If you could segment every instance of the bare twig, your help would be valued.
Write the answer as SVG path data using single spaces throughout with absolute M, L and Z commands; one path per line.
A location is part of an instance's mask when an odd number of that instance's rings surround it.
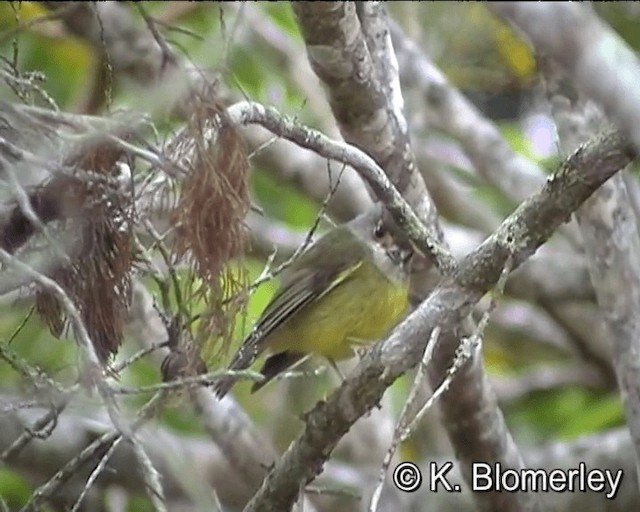
M 400 442 L 406 441 L 415 431 L 419 423 L 427 412 L 432 408 L 437 399 L 445 393 L 450 387 L 454 377 L 475 351 L 480 349 L 485 330 L 491 314 L 495 309 L 497 305 L 497 297 L 503 294 L 505 284 L 511 270 L 512 265 L 510 259 L 508 259 L 502 271 L 495 288 L 495 292 L 492 298 L 490 306 L 484 314 L 475 329 L 473 334 L 469 338 L 463 339 L 457 352 L 456 356 L 443 381 L 434 391 L 432 395 L 425 403 L 409 424 L 405 428 L 401 433 L 400 438 Z
M 7 462 L 18 455 L 23 448 L 35 437 L 40 437 L 39 434 L 43 429 L 47 429 L 48 432 L 52 432 L 55 427 L 58 416 L 66 407 L 73 393 L 77 392 L 80 386 L 75 386 L 74 390 L 53 403 L 49 411 L 35 422 L 32 426 L 26 429 L 13 443 L 0 453 L 0 460 Z
M 408 397 L 404 404 L 394 431 L 393 439 L 386 453 L 381 466 L 376 487 L 374 491 L 368 508 L 369 512 L 377 512 L 382 491 L 385 479 L 395 453 L 400 444 L 403 433 L 407 431 L 409 411 L 414 405 L 418 396 L 418 391 L 420 386 L 427 376 L 427 366 L 431 358 L 436 343 L 440 334 L 440 328 L 436 326 L 431 333 L 429 342 L 426 347 Z
M 444 274 L 449 274 L 456 267 L 455 261 L 448 251 L 441 245 L 436 236 L 425 228 L 411 208 L 391 182 L 381 167 L 368 155 L 355 147 L 343 142 L 333 141 L 321 133 L 303 126 L 292 119 L 281 115 L 277 110 L 256 103 L 242 102 L 228 107 L 227 112 L 231 119 L 241 124 L 257 123 L 276 134 L 301 146 L 312 150 L 324 157 L 350 165 L 367 181 L 392 214 L 399 225 L 424 253 L 432 256 Z
M 91 473 L 84 486 L 83 487 L 82 491 L 76 500 L 70 512 L 78 512 L 79 509 L 87 493 L 96 480 L 105 469 L 110 459 L 122 440 L 122 438 L 119 438 L 114 441 L 101 458 L 99 462 Z
M 176 60 L 177 60 L 175 55 L 162 35 L 159 31 L 156 25 L 156 21 L 147 13 L 145 8 L 139 3 L 135 3 L 136 7 L 143 18 L 148 28 L 162 52 L 162 58 L 161 71 L 163 71 L 166 65 L 170 63 L 175 64 Z
M 70 478 L 77 472 L 79 468 L 89 460 L 111 447 L 123 434 L 119 431 L 112 431 L 104 434 L 92 442 L 73 458 L 52 477 L 44 484 L 37 488 L 31 496 L 29 500 L 20 511 L 23 512 L 30 512 L 37 509 L 42 502 L 51 496 Z M 165 398 L 164 393 L 160 392 L 148 401 L 140 411 L 131 426 L 131 431 L 134 432 L 143 425 L 145 421 L 155 414 Z

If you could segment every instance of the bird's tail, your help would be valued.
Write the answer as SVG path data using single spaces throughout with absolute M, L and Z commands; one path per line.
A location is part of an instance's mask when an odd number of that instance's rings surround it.
M 254 383 L 251 389 L 252 393 L 260 389 L 277 375 L 293 366 L 299 361 L 305 357 L 305 355 L 300 353 L 285 351 L 273 355 L 268 358 L 261 370 L 261 374 L 265 377 L 263 380 Z
M 214 392 L 221 400 L 224 396 L 228 393 L 235 383 L 236 379 L 232 377 L 224 377 L 215 384 L 213 388 Z
M 254 361 L 256 357 L 255 351 L 252 343 L 244 343 L 234 357 L 227 370 L 243 370 L 249 367 Z M 239 378 L 231 376 L 227 376 L 221 378 L 213 387 L 214 392 L 219 398 L 223 398 L 230 390 Z

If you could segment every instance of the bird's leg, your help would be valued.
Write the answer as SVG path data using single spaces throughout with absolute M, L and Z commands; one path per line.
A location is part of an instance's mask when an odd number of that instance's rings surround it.
M 333 359 L 329 358 L 327 358 L 328 361 L 331 366 L 338 375 L 340 378 L 343 384 L 346 379 L 345 377 L 339 369 L 336 363 Z M 383 408 L 379 400 L 376 406 L 379 409 Z M 365 350 L 367 349 L 361 348 L 359 349 L 361 350 Z
M 371 340 L 367 340 L 359 338 L 351 337 L 347 337 L 347 341 L 352 345 L 355 352 L 359 359 L 362 359 L 365 354 L 366 354 L 368 349 L 372 344 Z
M 344 382 L 345 378 L 345 377 L 342 372 L 341 372 L 334 359 L 330 358 L 327 358 L 328 361 L 330 365 L 336 373 L 342 382 Z
M 350 344 L 354 346 L 354 350 L 359 359 L 361 360 L 367 352 L 369 348 L 372 344 L 371 340 L 367 340 L 359 338 L 349 337 L 348 336 L 347 340 Z M 381 410 L 382 406 L 381 403 L 379 400 L 375 407 Z

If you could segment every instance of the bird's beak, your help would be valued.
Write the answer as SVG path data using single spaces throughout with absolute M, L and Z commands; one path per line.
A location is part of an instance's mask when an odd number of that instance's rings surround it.
M 404 249 L 400 251 L 401 255 L 402 263 L 403 265 L 407 265 L 410 261 L 413 256 L 414 252 L 412 247 L 408 249 Z
M 395 246 L 388 249 L 387 252 L 390 258 L 396 265 L 401 266 L 406 266 L 411 259 L 413 255 L 413 248 L 400 248 Z

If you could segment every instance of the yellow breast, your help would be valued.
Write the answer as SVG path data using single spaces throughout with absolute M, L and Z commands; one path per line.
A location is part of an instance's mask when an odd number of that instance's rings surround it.
M 353 356 L 353 345 L 370 344 L 382 338 L 403 318 L 408 306 L 408 283 L 393 283 L 372 264 L 364 263 L 350 278 L 322 297 L 298 312 L 265 340 L 270 352 L 290 351 L 306 354 L 311 353 L 338 360 Z

